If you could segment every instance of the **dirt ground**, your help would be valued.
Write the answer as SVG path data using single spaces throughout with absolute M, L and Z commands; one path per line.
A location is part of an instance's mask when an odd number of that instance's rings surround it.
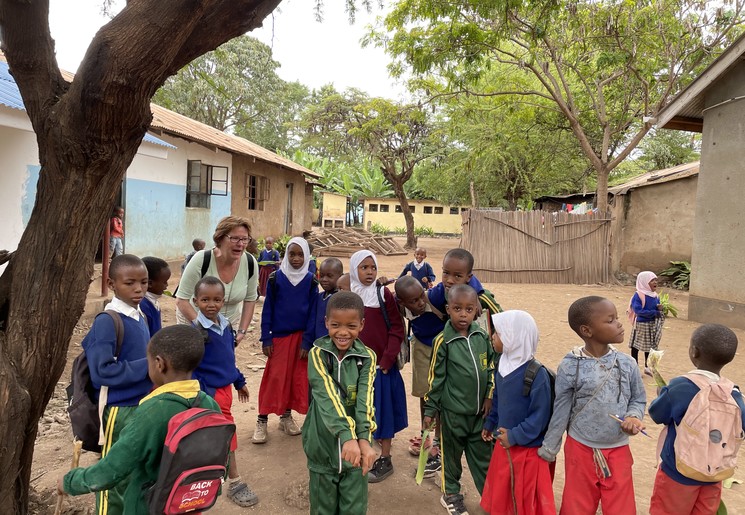
M 250 441 L 255 424 L 259 388 L 264 361 L 258 342 L 258 324 L 254 324 L 249 336 L 237 350 L 237 360 L 248 381 L 251 397 L 248 404 L 234 404 L 239 443 L 237 459 L 243 477 L 259 495 L 261 501 L 255 508 L 241 509 L 223 497 L 211 512 L 229 515 L 250 512 L 266 514 L 299 514 L 308 512 L 308 476 L 300 437 L 290 437 L 278 431 L 278 417 L 270 416 L 268 444 L 254 446 Z M 605 296 L 615 303 L 620 314 L 624 313 L 633 288 L 629 286 L 603 285 L 486 284 L 505 309 L 522 309 L 532 313 L 542 333 L 537 357 L 554 370 L 567 351 L 580 342 L 567 325 L 567 307 L 577 298 L 591 294 Z M 71 435 L 65 411 L 64 388 L 68 381 L 71 362 L 80 351 L 80 342 L 89 328 L 89 322 L 81 321 L 75 330 L 69 352 L 67 368 L 39 426 L 32 476 L 32 513 L 53 514 L 55 498 L 53 488 L 57 478 L 69 469 L 71 450 Z M 383 482 L 369 487 L 369 512 L 399 514 L 437 513 L 443 510 L 439 504 L 439 480 L 427 480 L 419 487 L 414 482 L 416 459 L 407 453 L 408 440 L 419 432 L 417 398 L 409 397 L 409 427 L 394 440 L 393 453 L 394 475 Z M 670 293 L 672 303 L 680 309 L 679 318 L 666 320 L 661 346 L 665 353 L 661 366 L 662 375 L 668 379 L 693 369 L 687 354 L 690 335 L 699 324 L 687 321 L 688 293 L 665 289 Z M 634 473 L 638 513 L 647 513 L 656 469 L 656 442 L 661 428 L 647 420 L 650 439 L 640 435 L 632 438 L 631 446 L 635 461 Z M 439 278 L 442 257 L 448 249 L 458 246 L 458 239 L 422 239 L 419 244 L 428 249 L 428 258 Z M 745 485 L 735 485 L 722 493 L 730 514 L 745 513 Z M 396 276 L 412 256 L 379 257 L 380 275 Z M 478 507 L 479 497 L 467 471 L 464 467 L 464 487 L 467 506 L 471 513 L 485 513 Z M 725 374 L 737 384 L 745 384 L 745 361 L 740 351 L 733 363 L 725 368 Z M 65 514 L 84 513 L 93 506 L 93 495 L 66 500 Z M 166 298 L 162 303 L 164 326 L 175 323 L 175 301 Z M 563 457 L 560 453 L 554 490 L 558 508 L 564 481 Z M 648 402 L 655 398 L 655 387 L 651 378 L 645 377 Z M 81 458 L 81 465 L 93 464 L 97 456 L 87 453 Z M 408 390 L 411 382 L 411 371 L 409 365 L 402 371 Z M 737 330 L 740 342 L 745 342 L 745 331 Z M 260 320 L 261 303 L 257 304 L 256 321 Z M 745 480 L 745 473 L 740 472 L 734 477 Z M 178 278 L 173 277 L 171 288 L 176 286 Z M 296 419 L 301 425 L 303 417 L 296 415 Z M 620 349 L 629 352 L 626 343 Z

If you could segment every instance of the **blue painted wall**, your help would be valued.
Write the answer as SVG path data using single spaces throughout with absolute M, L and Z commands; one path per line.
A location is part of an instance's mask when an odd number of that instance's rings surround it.
M 143 256 L 150 255 L 165 258 L 178 258 L 192 251 L 191 242 L 194 238 L 203 238 L 209 247 L 212 243 L 212 235 L 219 220 L 230 214 L 231 206 L 230 196 L 211 196 L 211 209 L 185 208 L 186 186 L 153 182 L 136 179 L 127 179 L 125 186 L 125 252 Z

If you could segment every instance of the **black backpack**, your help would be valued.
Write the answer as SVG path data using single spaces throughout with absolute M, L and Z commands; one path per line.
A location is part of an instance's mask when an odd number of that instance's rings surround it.
M 553 409 L 555 398 L 555 385 L 556 375 L 554 371 L 545 366 L 537 359 L 533 358 L 526 369 L 522 394 L 524 396 L 529 396 L 534 381 L 538 373 L 541 368 L 545 369 L 548 374 L 551 394 L 551 404 L 550 413 L 553 414 Z
M 68 401 L 68 406 L 67 410 L 69 415 L 74 438 L 81 441 L 83 449 L 93 452 L 102 452 L 99 444 L 100 426 L 99 409 L 98 404 L 95 400 L 95 389 L 91 381 L 90 370 L 84 349 L 75 359 L 72 366 L 71 381 L 66 390 Z M 116 349 L 114 357 L 118 357 L 121 351 L 124 333 L 123 322 L 119 313 L 112 310 L 106 310 L 95 317 L 105 314 L 111 317 L 114 324 L 116 339 Z

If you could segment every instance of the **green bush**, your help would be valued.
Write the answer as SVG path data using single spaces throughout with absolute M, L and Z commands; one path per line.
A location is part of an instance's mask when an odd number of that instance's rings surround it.
M 404 227 L 397 227 L 392 231 L 397 235 L 402 235 L 406 234 L 406 228 Z
M 274 246 L 273 248 L 277 250 L 280 254 L 280 256 L 284 256 L 284 254 L 287 244 L 291 238 L 291 236 L 287 234 L 283 234 L 283 235 L 279 237 L 275 237 Z M 266 238 L 262 236 L 258 238 L 257 243 L 258 248 L 260 253 L 265 247 L 265 240 Z
M 379 234 L 383 235 L 387 234 L 391 232 L 389 228 L 380 224 L 376 223 L 374 223 L 370 226 L 369 231 L 375 234 Z
M 414 231 L 414 232 L 416 236 L 432 237 L 436 236 L 434 230 L 430 227 L 423 226 L 421 227 L 416 227 Z
M 684 261 L 671 261 L 670 263 L 672 266 L 661 272 L 660 275 L 671 279 L 672 286 L 678 289 L 682 289 L 686 290 L 689 288 L 691 268 L 690 262 Z

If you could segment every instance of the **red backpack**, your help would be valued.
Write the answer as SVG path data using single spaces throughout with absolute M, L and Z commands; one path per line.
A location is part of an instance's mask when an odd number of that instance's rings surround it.
M 230 442 L 235 432 L 235 425 L 220 413 L 209 409 L 199 408 L 200 401 L 207 395 L 200 391 L 190 408 L 173 416 L 170 420 L 163 450 L 158 478 L 148 494 L 148 502 L 149 512 L 154 515 L 173 515 L 206 511 L 214 505 L 220 492 L 220 488 L 226 475 L 230 449 Z

